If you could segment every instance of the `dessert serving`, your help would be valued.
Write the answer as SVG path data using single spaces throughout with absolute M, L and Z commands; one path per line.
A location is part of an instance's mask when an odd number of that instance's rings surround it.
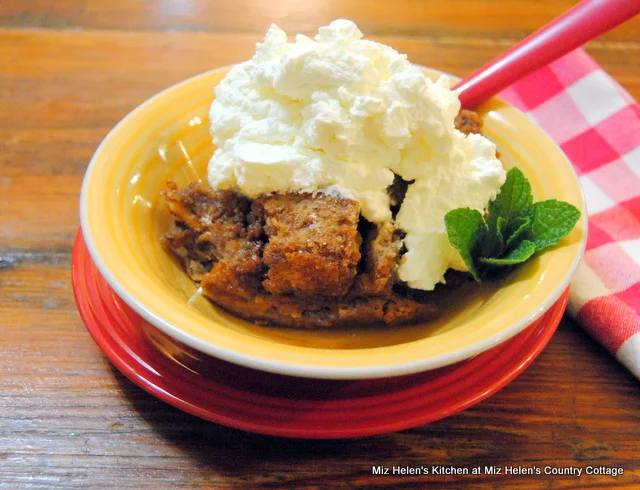
M 460 110 L 460 102 L 444 76 L 434 82 L 391 47 L 363 39 L 354 23 L 342 19 L 320 29 L 314 40 L 300 35 L 291 44 L 283 31 L 273 25 L 252 59 L 233 67 L 216 88 L 209 116 L 215 151 L 208 165 L 208 182 L 195 182 L 180 188 L 171 182 L 162 194 L 175 223 L 161 239 L 165 248 L 176 255 L 206 297 L 235 314 L 254 321 L 305 328 L 381 323 L 399 324 L 432 318 L 439 312 L 434 290 L 454 287 L 467 280 L 499 277 L 537 252 L 555 243 L 572 229 L 580 214 L 573 206 L 557 201 L 534 207 L 527 178 L 515 169 L 507 174 L 496 154 L 496 146 L 481 134 L 482 123 L 477 113 Z
M 339 379 L 356 379 L 402 375 L 445 366 L 484 352 L 529 327 L 556 303 L 569 284 L 585 246 L 586 220 L 583 197 L 576 176 L 562 151 L 539 127 L 510 105 L 494 97 L 478 109 L 487 145 L 499 147 L 504 184 L 496 187 L 496 199 L 477 205 L 452 200 L 473 193 L 463 175 L 452 175 L 450 166 L 441 159 L 421 168 L 437 168 L 432 177 L 454 191 L 443 194 L 421 192 L 437 183 L 403 171 L 419 170 L 422 159 L 406 160 L 426 142 L 397 151 L 408 165 L 394 165 L 390 179 L 375 185 L 362 183 L 373 168 L 386 175 L 382 161 L 396 162 L 389 151 L 384 160 L 374 158 L 382 151 L 373 122 L 364 123 L 369 143 L 350 136 L 348 147 L 354 157 L 370 148 L 365 167 L 352 164 L 342 177 L 338 174 L 345 164 L 332 166 L 331 154 L 309 139 L 309 151 L 303 145 L 313 132 L 296 129 L 288 147 L 319 156 L 313 161 L 318 173 L 287 166 L 292 171 L 286 182 L 304 182 L 304 175 L 334 179 L 337 184 L 305 189 L 291 185 L 291 189 L 243 191 L 252 176 L 250 152 L 240 152 L 226 183 L 211 184 L 207 174 L 216 147 L 235 151 L 259 133 L 248 117 L 236 116 L 250 134 L 233 131 L 212 146 L 210 130 L 213 87 L 223 87 L 234 66 L 211 70 L 162 91 L 132 111 L 110 131 L 94 155 L 84 177 L 80 202 L 82 233 L 93 263 L 114 293 L 145 320 L 145 336 L 156 330 L 205 354 L 256 369 L 297 376 Z M 265 198 L 288 194 L 334 197 L 355 201 L 359 212 L 357 232 L 362 238 L 352 289 L 365 269 L 367 236 L 385 222 L 392 222 L 391 242 L 400 248 L 391 291 L 400 297 L 433 304 L 428 321 L 413 320 L 399 328 L 387 328 L 382 321 L 353 329 L 351 321 L 334 328 L 291 328 L 273 319 L 268 326 L 257 324 L 248 312 L 236 312 L 198 293 L 207 273 L 225 271 L 200 255 L 202 270 L 193 269 L 199 280 L 191 280 L 180 257 L 162 245 L 162 236 L 183 228 L 185 239 L 197 235 L 186 230 L 194 221 L 180 222 L 170 213 L 165 196 L 186 191 L 197 182 L 207 193 L 232 192 L 247 216 L 264 203 L 264 222 L 249 228 L 236 215 L 221 228 L 227 239 L 216 242 L 228 256 L 243 242 L 233 239 L 241 222 L 252 242 L 262 243 L 263 251 L 242 250 L 240 257 L 251 259 L 228 263 L 227 272 L 250 271 L 253 256 L 282 265 L 277 254 L 266 254 L 269 214 L 279 210 L 267 208 Z M 563 199 L 583 212 L 574 229 L 551 252 L 538 254 L 521 266 L 491 264 L 495 259 L 514 264 L 531 252 L 532 237 L 536 249 L 544 246 L 542 229 L 559 230 L 552 221 L 539 219 L 555 214 L 529 200 L 545 201 Z M 392 121 L 408 124 L 410 133 L 424 129 L 411 99 L 402 104 L 394 99 L 379 118 L 405 107 L 405 116 Z M 443 249 L 434 245 L 424 262 L 414 261 L 412 267 L 405 267 L 422 239 L 449 246 Z M 373 218 L 374 188 L 383 190 L 375 195 L 388 197 L 388 217 Z M 283 238 L 299 227 L 298 222 L 280 223 L 279 218 L 270 222 Z M 259 139 L 264 143 L 286 125 L 263 121 L 269 127 Z M 260 263 L 259 290 L 266 297 L 266 273 L 272 268 Z M 274 165 L 254 165 L 264 176 L 256 181 L 273 184 L 268 172 Z M 232 84 L 244 93 L 235 100 L 248 100 L 252 95 L 238 80 Z M 449 145 L 455 155 L 464 135 L 455 133 Z M 425 67 L 420 72 L 437 81 L 441 73 Z M 499 270 L 512 271 L 501 281 L 489 282 Z M 214 243 L 206 233 L 199 247 L 206 251 Z M 333 295 L 322 308 L 334 308 L 342 299 Z M 391 74 L 383 85 L 396 96 L 406 87 L 390 90 Z M 260 113 L 280 118 L 282 111 L 272 108 Z M 529 181 L 531 193 L 515 171 L 518 167 Z M 423 155 L 440 155 L 437 142 Z M 423 278 L 432 280 L 433 290 L 418 285 Z M 261 89 L 260 97 L 274 96 L 274 90 Z M 272 244 L 285 251 L 289 245 L 277 240 Z M 400 207 L 396 206 L 405 186 L 408 190 Z M 180 253 L 196 250 L 187 241 Z M 411 219 L 411 202 L 420 221 Z M 270 279 L 277 288 L 288 283 Z M 452 105 L 452 121 L 460 110 Z M 439 92 L 430 83 L 427 94 Z M 430 137 L 445 136 L 444 128 Z M 428 206 L 414 203 L 431 198 Z M 491 250 L 483 251 L 483 243 L 492 244 Z M 478 287 L 471 271 L 483 282 Z M 288 114 L 301 118 L 303 110 Z M 546 236 L 544 243 L 553 243 L 554 237 Z M 404 213 L 408 218 L 404 225 L 399 222 Z M 253 101 L 246 110 L 258 107 Z

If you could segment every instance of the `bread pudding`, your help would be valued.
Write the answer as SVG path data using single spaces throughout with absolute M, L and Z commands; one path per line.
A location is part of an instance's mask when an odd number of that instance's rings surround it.
M 433 291 L 456 284 L 455 278 L 470 270 L 465 257 L 448 241 L 445 214 L 461 207 L 484 213 L 506 179 L 506 172 L 496 155 L 496 146 L 481 134 L 481 121 L 476 113 L 460 110 L 460 102 L 447 77 L 432 80 L 393 48 L 366 39 L 352 21 L 341 19 L 319 29 L 314 39 L 300 34 L 290 43 L 285 32 L 273 24 L 251 59 L 234 66 L 216 87 L 208 118 L 215 151 L 207 166 L 207 182 L 195 183 L 180 189 L 171 183 L 164 196 L 176 224 L 162 239 L 166 248 L 180 257 L 188 274 L 200 283 L 201 291 L 215 303 L 244 318 L 294 327 L 321 327 L 372 324 L 399 324 L 432 318 L 439 312 Z
M 433 294 L 411 288 L 399 278 L 397 272 L 404 253 L 403 233 L 391 220 L 376 225 L 362 218 L 358 201 L 322 192 L 271 194 L 252 199 L 232 190 L 216 190 L 201 182 L 194 182 L 180 189 L 171 181 L 163 195 L 175 225 L 161 239 L 163 246 L 178 258 L 191 279 L 200 284 L 202 293 L 213 302 L 240 317 L 260 323 L 309 328 L 381 324 L 394 325 L 431 319 L 439 313 Z M 455 119 L 456 128 L 466 133 L 481 133 L 482 120 L 474 111 L 462 110 Z M 408 183 L 397 176 L 388 190 L 394 211 L 401 206 Z M 465 273 L 449 271 L 445 287 L 454 288 L 468 278 Z

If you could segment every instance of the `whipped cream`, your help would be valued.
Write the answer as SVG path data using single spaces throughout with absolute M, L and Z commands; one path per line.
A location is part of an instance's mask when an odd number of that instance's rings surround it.
M 443 216 L 453 208 L 468 207 L 483 211 L 505 181 L 505 171 L 495 155 L 495 145 L 480 135 L 466 136 L 454 128 L 454 119 L 460 108 L 457 94 L 450 90 L 447 77 L 432 81 L 404 55 L 385 45 L 367 40 L 352 21 L 337 20 L 326 27 L 321 27 L 313 40 L 300 34 L 289 44 L 285 32 L 273 24 L 251 60 L 234 66 L 215 89 L 216 97 L 210 109 L 211 132 L 216 149 L 208 167 L 208 180 L 212 187 L 221 189 L 234 188 L 250 198 L 273 192 L 311 192 L 325 190 L 357 200 L 366 219 L 377 224 L 392 219 L 387 188 L 394 180 L 394 173 L 411 182 L 395 223 L 406 232 L 405 243 L 407 251 L 398 271 L 400 278 L 413 288 L 432 290 L 449 268 L 466 270 L 458 253 L 448 242 Z

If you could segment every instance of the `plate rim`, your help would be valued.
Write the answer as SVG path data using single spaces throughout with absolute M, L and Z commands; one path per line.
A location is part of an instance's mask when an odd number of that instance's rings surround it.
M 538 323 L 527 328 L 520 335 L 528 334 L 524 341 L 528 349 L 515 349 L 506 360 L 499 355 L 510 348 L 512 344 L 503 344 L 443 373 L 436 381 L 442 381 L 475 360 L 479 361 L 494 355 L 481 369 L 488 371 L 482 379 L 487 383 L 465 391 L 462 397 L 459 391 L 452 394 L 453 402 L 445 403 L 433 410 L 420 410 L 424 405 L 409 407 L 410 415 L 390 420 L 384 413 L 379 420 L 354 426 L 340 427 L 340 423 L 332 427 L 321 427 L 306 411 L 301 425 L 295 421 L 281 424 L 248 417 L 233 416 L 221 409 L 212 409 L 189 400 L 184 388 L 180 388 L 188 377 L 181 378 L 177 372 L 172 375 L 177 384 L 172 385 L 175 389 L 166 386 L 159 386 L 145 374 L 145 367 L 141 362 L 147 362 L 151 354 L 133 351 L 130 344 L 120 345 L 114 333 L 109 333 L 109 324 L 103 326 L 92 310 L 92 301 L 106 301 L 104 297 L 94 298 L 88 297 L 88 289 L 81 286 L 91 280 L 99 281 L 101 275 L 88 253 L 80 230 L 74 243 L 71 272 L 74 296 L 83 322 L 94 341 L 110 362 L 129 380 L 155 397 L 178 409 L 208 421 L 244 431 L 273 436 L 304 439 L 342 439 L 371 436 L 404 430 L 434 422 L 455 414 L 481 402 L 504 387 L 525 371 L 544 349 L 556 331 L 568 303 L 568 289 Z M 382 406 L 391 405 L 401 411 L 402 406 L 395 407 L 393 396 L 403 395 L 410 389 L 419 391 L 430 384 L 428 380 L 390 394 L 376 394 L 373 398 L 388 397 Z M 314 410 L 317 418 L 329 409 L 320 400 Z M 412 397 L 412 402 L 425 404 L 434 403 L 429 397 Z M 497 372 L 492 369 L 496 359 L 509 367 Z M 308 379 L 303 382 L 343 383 L 343 380 L 330 380 Z M 423 378 L 427 373 L 415 373 L 394 378 Z M 263 373 L 248 367 L 258 375 L 287 377 L 282 374 Z M 126 305 L 105 280 L 106 287 L 113 292 L 114 298 Z M 166 369 L 159 374 L 165 381 L 169 380 Z M 122 309 L 113 311 L 115 318 L 124 314 Z M 354 403 L 363 403 L 363 395 L 359 395 Z M 165 356 L 154 347 L 152 352 L 159 356 Z M 214 386 L 225 388 L 223 384 L 213 380 Z M 253 401 L 245 403 L 247 407 L 257 406 Z M 350 383 L 361 383 L 365 380 L 351 380 Z M 86 273 L 93 266 L 92 276 Z M 382 378 L 374 381 L 385 381 L 390 378 Z M 150 369 L 157 369 L 158 365 L 151 365 Z M 130 356 L 128 361 L 121 352 Z M 274 398 L 284 400 L 291 399 L 286 397 Z M 509 341 L 516 342 L 517 336 Z M 343 411 L 351 410 L 344 406 Z

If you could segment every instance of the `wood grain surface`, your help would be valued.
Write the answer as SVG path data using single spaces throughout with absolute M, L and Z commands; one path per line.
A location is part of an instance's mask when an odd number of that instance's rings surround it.
M 292 32 L 308 32 L 337 17 L 352 17 L 369 36 L 407 52 L 412 61 L 463 76 L 572 5 L 575 1 L 481 0 L 399 0 L 374 2 L 363 0 L 237 0 L 233 2 L 198 0 L 171 1 L 85 0 L 0 1 L 0 488 L 173 488 L 177 487 L 340 488 L 640 488 L 640 393 L 638 382 L 570 320 L 565 319 L 546 350 L 518 379 L 479 405 L 436 423 L 393 434 L 343 441 L 300 441 L 249 434 L 193 418 L 146 394 L 112 367 L 86 332 L 76 309 L 70 283 L 71 244 L 78 228 L 78 198 L 82 177 L 92 153 L 111 127 L 139 103 L 174 82 L 214 67 L 246 59 L 271 21 Z M 637 18 L 587 46 L 587 51 L 638 100 L 640 96 L 640 22 Z M 514 475 L 446 476 L 373 476 L 373 465 L 421 467 L 435 465 L 455 466 L 572 467 L 600 466 L 624 468 L 621 476 L 543 476 Z

